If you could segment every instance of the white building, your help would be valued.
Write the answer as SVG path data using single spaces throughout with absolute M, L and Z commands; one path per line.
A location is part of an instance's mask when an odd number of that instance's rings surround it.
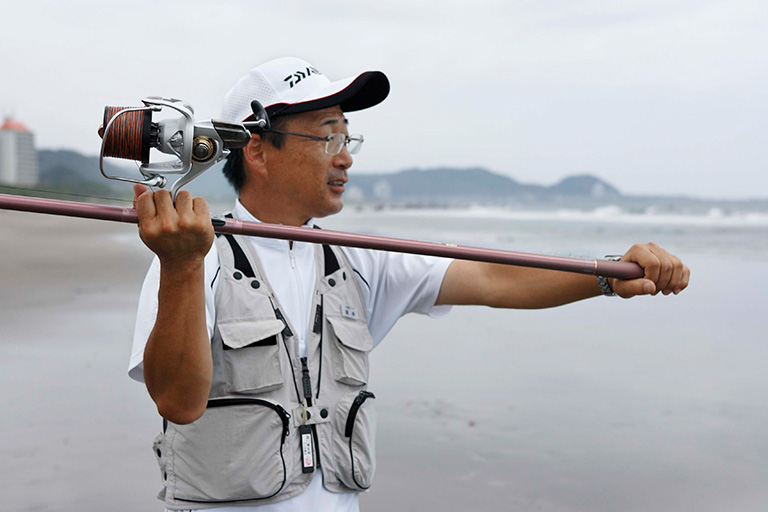
M 0 128 L 0 182 L 13 185 L 32 186 L 37 184 L 39 180 L 38 162 L 34 144 L 34 135 L 21 123 L 7 117 Z

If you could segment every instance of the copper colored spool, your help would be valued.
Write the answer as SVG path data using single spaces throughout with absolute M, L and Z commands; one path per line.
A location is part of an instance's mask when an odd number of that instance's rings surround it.
M 106 134 L 107 138 L 104 145 L 104 156 L 133 160 L 139 160 L 143 163 L 149 163 L 151 116 L 151 112 L 147 110 L 133 111 L 121 114 L 114 121 Z M 104 128 L 109 122 L 118 112 L 132 107 L 114 107 L 106 106 L 104 112 Z

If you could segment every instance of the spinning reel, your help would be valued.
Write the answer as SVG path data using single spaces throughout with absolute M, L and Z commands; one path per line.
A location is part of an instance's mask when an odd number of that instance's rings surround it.
M 269 117 L 262 105 L 255 100 L 250 104 L 256 120 L 239 123 L 210 120 L 195 122 L 193 108 L 179 99 L 159 97 L 148 97 L 142 100 L 144 107 L 105 107 L 103 125 L 98 129 L 102 140 L 99 162 L 101 172 L 106 178 L 164 188 L 168 182 L 168 175 L 180 175 L 170 187 L 174 200 L 181 187 L 227 156 L 232 149 L 245 147 L 251 141 L 251 133 L 260 133 L 270 129 Z M 140 161 L 139 170 L 144 179 L 108 175 L 103 168 L 104 156 Z M 177 157 L 172 161 L 150 163 L 150 152 L 152 148 Z M 152 122 L 152 113 L 161 111 L 164 107 L 181 114 L 175 118 Z

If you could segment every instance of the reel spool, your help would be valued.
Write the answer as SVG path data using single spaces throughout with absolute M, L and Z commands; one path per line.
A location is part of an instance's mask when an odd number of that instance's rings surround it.
M 149 163 L 149 148 L 156 146 L 157 135 L 159 128 L 157 124 L 151 122 L 151 112 L 142 108 L 122 107 L 111 107 L 107 106 L 104 110 L 104 119 L 102 127 L 107 126 L 112 118 L 119 112 L 124 112 L 122 116 L 117 119 L 113 125 L 108 137 L 104 139 L 105 147 L 104 156 L 134 160 L 138 160 L 144 163 Z
M 251 141 L 251 132 L 259 133 L 269 129 L 269 121 L 265 110 L 257 100 L 251 104 L 256 120 L 240 124 L 211 120 L 195 123 L 193 108 L 179 100 L 172 98 L 149 97 L 142 100 L 144 107 L 120 107 L 106 106 L 104 112 L 104 123 L 99 129 L 99 135 L 102 139 L 99 163 L 102 175 L 109 179 L 143 184 L 148 186 L 164 188 L 168 180 L 166 175 L 181 174 L 170 188 L 174 200 L 180 188 L 229 154 L 229 149 L 245 147 Z M 144 176 L 143 180 L 105 174 L 103 166 L 104 156 L 109 157 L 140 161 L 139 171 Z M 178 118 L 152 122 L 152 113 L 160 111 L 167 107 L 181 114 Z M 153 148 L 177 158 L 170 162 L 150 163 L 150 152 Z

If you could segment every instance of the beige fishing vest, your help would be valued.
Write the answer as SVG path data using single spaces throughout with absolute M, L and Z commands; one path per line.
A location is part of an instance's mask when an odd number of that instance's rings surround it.
M 155 439 L 154 447 L 164 486 L 159 496 L 169 509 L 199 509 L 232 505 L 255 505 L 285 500 L 304 491 L 314 474 L 306 463 L 321 467 L 324 487 L 334 493 L 361 491 L 370 487 L 375 467 L 375 413 L 373 395 L 366 390 L 369 364 L 368 355 L 374 344 L 367 327 L 365 307 L 360 287 L 344 254 L 336 247 L 315 245 L 316 279 L 307 347 L 306 370 L 300 356 L 296 329 L 287 322 L 250 243 L 245 237 L 226 235 L 216 237 L 220 266 L 216 298 L 216 321 L 212 340 L 213 378 L 207 410 L 198 420 L 185 426 L 164 421 L 164 432 Z

